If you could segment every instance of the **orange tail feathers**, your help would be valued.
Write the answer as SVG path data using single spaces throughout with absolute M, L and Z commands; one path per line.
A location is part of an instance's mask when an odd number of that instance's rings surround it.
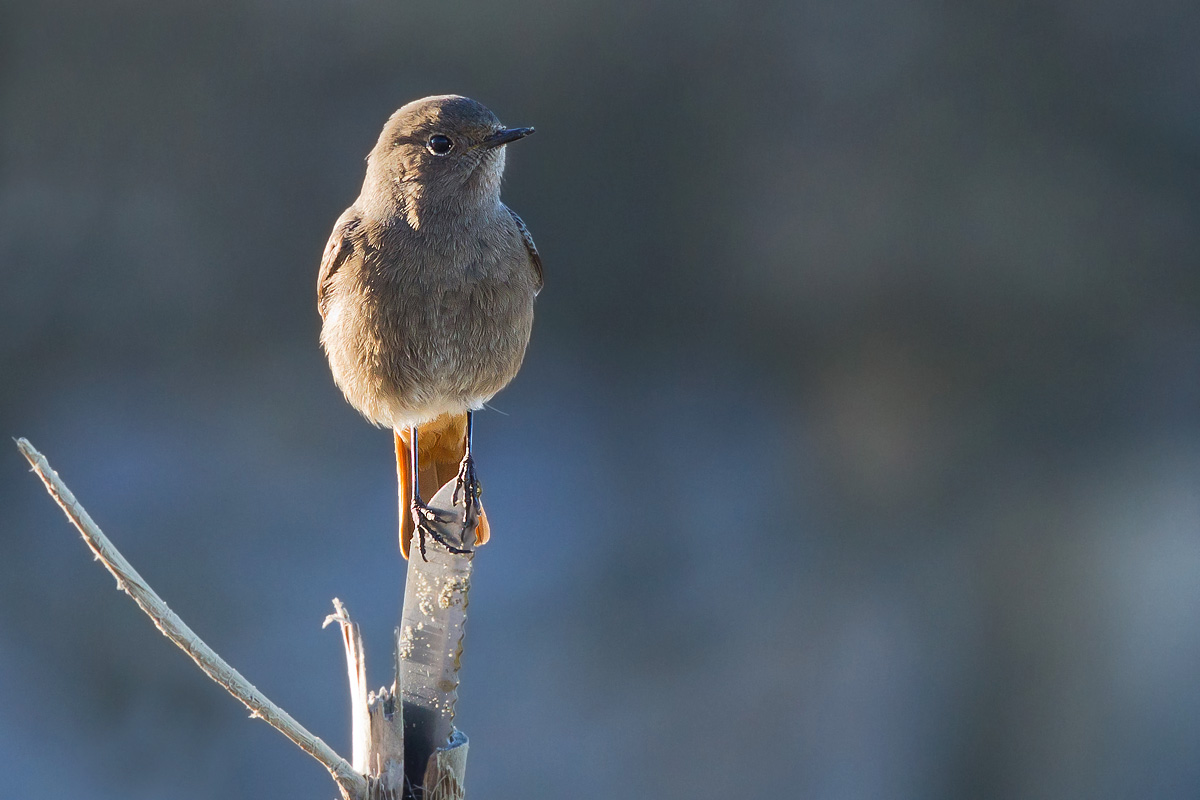
M 466 451 L 466 414 L 441 416 L 418 427 L 418 447 L 419 489 L 422 499 L 428 501 L 442 486 L 456 478 Z M 403 556 L 408 559 L 414 527 L 410 505 L 412 485 L 411 466 L 411 429 L 395 431 L 395 440 L 399 489 L 400 525 L 400 545 Z M 485 543 L 490 537 L 490 527 L 484 512 L 480 507 L 475 533 L 476 545 Z

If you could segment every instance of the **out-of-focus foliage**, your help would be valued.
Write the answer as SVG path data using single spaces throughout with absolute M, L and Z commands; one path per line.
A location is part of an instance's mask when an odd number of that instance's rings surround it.
M 478 797 L 1191 798 L 1200 793 L 1200 17 L 1193 2 L 808 3 L 107 3 L 53 2 L 0 5 L 0 433 L 29 436 L 166 600 L 250 679 L 343 753 L 350 739 L 339 641 L 318 628 L 335 594 L 363 621 L 375 682 L 384 682 L 400 592 L 390 438 L 359 420 L 334 389 L 316 341 L 315 272 L 332 222 L 357 193 L 366 153 L 391 110 L 426 93 L 467 93 L 538 136 L 511 148 L 505 198 L 529 222 L 547 266 L 533 343 L 522 374 L 478 422 L 478 460 L 495 537 L 477 561 L 459 713 L 472 744 L 468 788 Z M 319 767 L 201 678 L 91 561 L 14 449 L 0 461 L 0 759 L 12 797 L 328 798 L 334 789 Z

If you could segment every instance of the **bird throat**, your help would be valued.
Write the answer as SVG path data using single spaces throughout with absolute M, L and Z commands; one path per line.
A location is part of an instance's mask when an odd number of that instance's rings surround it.
M 424 234 L 453 234 L 477 218 L 481 210 L 498 206 L 504 160 L 501 152 L 499 158 L 483 159 L 470 171 L 458 176 L 446 175 L 442 179 L 424 180 L 410 176 L 381 174 L 370 169 L 357 204 L 364 215 L 382 221 L 401 219 L 411 228 Z

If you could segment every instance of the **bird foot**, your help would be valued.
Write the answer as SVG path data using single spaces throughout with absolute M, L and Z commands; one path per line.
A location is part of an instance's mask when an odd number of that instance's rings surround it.
M 451 514 L 431 508 L 419 499 L 415 499 L 411 507 L 411 511 L 418 539 L 419 549 L 423 560 L 428 561 L 426 550 L 426 536 L 431 537 L 452 553 L 457 554 L 466 554 L 474 552 L 470 549 L 465 549 L 448 541 L 439 531 L 437 526 L 441 523 L 451 522 L 455 517 Z
M 462 533 L 464 541 L 469 527 L 474 522 L 480 507 L 479 499 L 482 492 L 481 486 L 476 476 L 473 458 L 468 453 L 461 463 L 454 490 L 452 494 L 451 502 L 457 506 L 461 492 L 463 499 L 464 511 Z

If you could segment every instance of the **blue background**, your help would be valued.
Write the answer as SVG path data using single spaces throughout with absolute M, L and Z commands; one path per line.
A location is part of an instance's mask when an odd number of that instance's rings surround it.
M 1200 795 L 1200 14 L 1191 2 L 825 2 L 207 3 L 0 3 L 0 434 L 31 438 L 134 564 L 192 626 L 259 687 L 344 754 L 350 743 L 340 637 L 319 627 L 337 595 L 364 624 L 373 685 L 384 683 L 401 590 L 392 445 L 341 400 L 317 344 L 315 273 L 333 221 L 358 193 L 366 154 L 393 109 L 427 93 L 466 93 L 538 135 L 510 148 L 504 197 L 527 221 L 544 256 L 547 281 L 524 371 L 478 420 L 478 462 L 495 538 L 477 558 L 458 720 L 472 740 L 467 789 L 477 798 L 1193 798 Z M 212 685 L 119 594 L 12 449 L 0 458 L 0 749 L 7 795 L 55 798 L 330 798 L 335 790 L 322 768 Z

